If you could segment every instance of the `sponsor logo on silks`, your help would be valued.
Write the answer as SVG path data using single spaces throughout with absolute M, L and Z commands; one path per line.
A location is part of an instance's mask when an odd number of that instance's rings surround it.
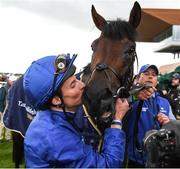
M 160 107 L 160 112 L 164 113 L 168 112 L 162 107 Z
M 145 112 L 149 109 L 146 107 L 142 107 L 142 111 Z

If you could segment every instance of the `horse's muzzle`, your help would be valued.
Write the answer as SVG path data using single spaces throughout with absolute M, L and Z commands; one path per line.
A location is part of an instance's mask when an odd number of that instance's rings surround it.
M 88 101 L 89 108 L 90 112 L 89 113 L 92 117 L 98 121 L 101 121 L 105 123 L 110 122 L 108 121 L 112 120 L 114 109 L 114 101 L 112 92 L 107 88 L 100 92 L 91 93 L 90 90 L 86 90 L 85 94 L 84 92 L 84 97 L 85 101 Z M 93 95 L 94 94 L 94 97 L 92 97 Z

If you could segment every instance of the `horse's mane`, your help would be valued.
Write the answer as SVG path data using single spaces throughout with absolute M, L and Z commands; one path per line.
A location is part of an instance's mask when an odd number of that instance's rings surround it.
M 107 21 L 107 24 L 104 25 L 102 32 L 104 36 L 115 40 L 120 39 L 122 39 L 126 37 L 131 40 L 134 41 L 135 41 L 136 33 L 136 31 L 130 23 L 126 21 L 124 21 L 118 18 L 117 20 L 113 21 Z

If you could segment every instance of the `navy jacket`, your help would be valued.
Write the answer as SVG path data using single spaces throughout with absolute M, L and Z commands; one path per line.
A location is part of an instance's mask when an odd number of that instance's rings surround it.
M 135 124 L 137 116 L 137 110 L 139 102 L 139 101 L 134 102 L 132 106 L 132 110 L 129 112 L 125 118 L 126 124 L 123 124 L 125 129 L 126 129 L 127 135 L 128 156 L 129 159 L 144 165 L 146 162 L 146 155 L 143 149 L 143 141 L 146 132 L 152 129 L 160 129 L 160 125 L 156 117 L 159 112 L 161 112 L 165 114 L 171 119 L 175 119 L 174 114 L 173 116 L 172 111 L 169 103 L 168 100 L 160 96 L 158 92 L 156 92 L 154 96 L 144 101 L 138 122 L 138 129 L 137 133 L 134 133 Z M 142 150 L 142 153 L 139 153 L 138 150 Z

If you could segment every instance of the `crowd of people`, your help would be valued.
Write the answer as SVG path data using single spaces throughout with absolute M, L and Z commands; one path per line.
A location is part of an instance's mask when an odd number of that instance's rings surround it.
M 74 115 L 77 109 L 82 103 L 82 96 L 85 89 L 85 84 L 76 78 L 75 73 L 76 68 L 73 63 L 77 56 L 71 58 L 64 55 L 60 55 L 62 58 L 58 60 L 64 59 L 67 64 L 61 63 L 57 63 L 57 56 L 44 57 L 32 63 L 23 76 L 23 86 L 25 94 L 33 107 L 38 110 L 36 115 L 28 127 L 24 140 L 25 158 L 26 167 L 39 168 L 50 168 L 48 167 L 69 168 L 79 167 L 88 168 L 117 168 L 125 166 L 131 168 L 137 168 L 146 167 L 147 156 L 143 146 L 143 140 L 146 133 L 150 130 L 155 129 L 159 130 L 161 126 L 173 120 L 180 120 L 180 74 L 176 72 L 173 74 L 169 87 L 166 91 L 160 92 L 157 89 L 159 70 L 155 65 L 146 64 L 141 67 L 136 77 L 135 86 L 148 86 L 132 96 L 131 106 L 125 98 L 117 98 L 115 106 L 115 115 L 110 127 L 106 129 L 103 138 L 103 144 L 100 152 L 85 142 L 82 134 L 75 126 Z M 9 140 L 11 138 L 6 135 L 2 121 L 2 117 L 7 101 L 7 95 L 9 89 L 17 79 L 14 75 L 6 78 L 1 77 L 1 81 L 8 82 L 4 87 L 1 83 L 0 90 L 0 109 L 1 121 L 0 138 Z M 56 69 L 53 67 L 56 62 Z

